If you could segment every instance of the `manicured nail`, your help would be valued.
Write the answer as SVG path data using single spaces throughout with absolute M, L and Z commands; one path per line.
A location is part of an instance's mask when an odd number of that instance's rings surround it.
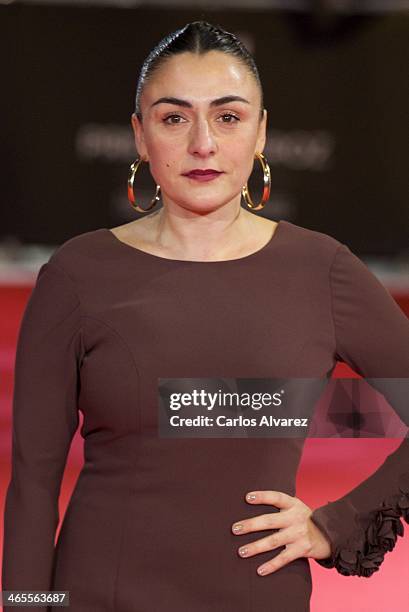
M 256 495 L 252 493 L 250 493 L 247 495 L 247 499 L 249 500 L 253 500 L 256 499 Z
M 243 548 L 239 549 L 239 554 L 243 556 L 245 556 L 247 554 L 248 550 L 248 548 Z
M 260 575 L 264 575 L 266 573 L 267 569 L 265 567 L 261 567 L 257 569 L 258 574 Z
M 243 527 L 243 525 L 241 524 L 237 524 L 233 526 L 233 531 L 235 532 L 239 532 Z

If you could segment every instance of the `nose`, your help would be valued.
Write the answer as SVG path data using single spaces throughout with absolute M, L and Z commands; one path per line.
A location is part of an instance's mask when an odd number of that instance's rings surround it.
M 207 121 L 200 119 L 194 123 L 191 131 L 188 150 L 191 155 L 207 156 L 216 151 L 216 145 L 214 137 L 210 129 Z

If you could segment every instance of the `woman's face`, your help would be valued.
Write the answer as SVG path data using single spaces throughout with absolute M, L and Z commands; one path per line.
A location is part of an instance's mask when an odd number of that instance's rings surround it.
M 252 171 L 255 151 L 262 152 L 265 146 L 267 110 L 260 123 L 260 92 L 255 79 L 251 72 L 232 56 L 218 51 L 211 51 L 201 56 L 188 52 L 170 57 L 145 84 L 140 100 L 143 123 L 133 114 L 132 123 L 135 135 L 135 142 L 139 156 L 148 161 L 151 174 L 161 189 L 163 203 L 173 203 L 191 211 L 208 212 L 236 199 L 239 204 L 241 191 Z M 223 172 L 214 179 L 209 181 L 199 181 L 183 175 L 193 169 L 213 169 Z M 227 96 L 238 96 L 244 100 L 218 100 Z M 160 101 L 161 98 L 176 98 L 172 101 Z

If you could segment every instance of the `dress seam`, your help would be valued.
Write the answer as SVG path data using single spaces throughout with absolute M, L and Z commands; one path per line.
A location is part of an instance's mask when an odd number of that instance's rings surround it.
M 111 325 L 99 318 L 85 313 L 75 283 L 68 273 L 61 267 L 52 260 L 46 263 L 63 273 L 67 277 L 74 288 L 74 292 L 80 306 L 80 319 L 88 319 L 93 320 L 109 329 L 120 341 L 126 349 L 131 358 L 132 363 L 137 377 L 138 406 L 140 406 L 140 373 L 131 350 L 123 336 Z M 129 501 L 134 494 L 134 487 L 131 486 L 126 500 L 124 503 L 124 508 L 128 507 L 128 512 L 124 512 L 125 516 L 119 541 L 118 554 L 116 565 L 115 577 L 113 581 L 112 600 L 113 609 L 116 609 L 117 593 L 117 585 L 119 573 L 119 569 L 121 560 L 121 553 L 123 546 L 125 531 L 125 526 L 129 517 L 130 505 Z M 85 326 L 81 324 L 79 328 L 82 354 L 86 354 L 86 348 L 84 344 L 83 331 L 85 334 Z M 136 416 L 136 423 L 137 431 L 141 432 L 140 410 L 138 410 Z M 136 461 L 136 457 L 134 457 L 133 466 L 135 469 Z M 74 433 L 78 428 L 79 419 L 77 423 Z
M 80 298 L 75 281 L 72 278 L 64 268 L 51 259 L 47 262 L 47 265 L 51 265 L 51 267 L 54 267 L 64 274 L 70 281 L 74 289 L 75 296 L 76 296 L 82 311 L 82 301 Z
M 117 610 L 119 570 L 120 569 L 123 547 L 125 536 L 125 527 L 128 523 L 129 515 L 131 508 L 131 501 L 135 494 L 135 485 L 131 484 L 129 488 L 128 494 L 124 503 L 125 512 L 123 514 L 123 520 L 121 532 L 119 540 L 116 565 L 115 574 L 113 581 L 112 604 L 112 609 Z M 137 405 L 139 408 L 136 413 L 136 428 L 138 433 L 141 434 L 141 404 L 140 399 L 141 387 L 140 380 L 141 382 L 140 372 L 135 361 L 132 351 L 123 336 L 112 326 L 108 323 L 94 316 L 83 314 L 82 318 L 87 318 L 107 327 L 121 342 L 127 350 L 130 356 L 137 378 Z M 137 445 L 135 445 L 135 454 L 133 458 L 133 472 L 136 473 L 137 454 Z
M 332 323 L 334 340 L 335 354 L 339 356 L 338 347 L 339 346 L 337 336 L 336 328 L 335 305 L 335 292 L 333 288 L 334 284 L 332 276 L 332 272 L 339 252 L 343 247 L 344 249 L 344 244 L 341 243 L 337 248 L 335 252 L 334 257 L 329 269 L 329 278 L 330 300 L 331 317 Z

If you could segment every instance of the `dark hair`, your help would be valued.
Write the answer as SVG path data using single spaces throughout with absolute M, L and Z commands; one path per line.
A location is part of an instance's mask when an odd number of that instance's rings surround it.
M 235 57 L 245 65 L 254 76 L 260 89 L 261 97 L 260 120 L 263 116 L 264 102 L 263 90 L 256 64 L 252 56 L 242 42 L 233 34 L 219 27 L 204 21 L 196 21 L 187 24 L 183 27 L 169 34 L 161 40 L 149 54 L 142 65 L 138 81 L 135 100 L 135 114 L 142 122 L 142 116 L 140 106 L 140 99 L 142 88 L 147 81 L 166 59 L 174 55 L 185 52 L 190 52 L 202 55 L 209 51 L 215 50 L 230 54 Z

